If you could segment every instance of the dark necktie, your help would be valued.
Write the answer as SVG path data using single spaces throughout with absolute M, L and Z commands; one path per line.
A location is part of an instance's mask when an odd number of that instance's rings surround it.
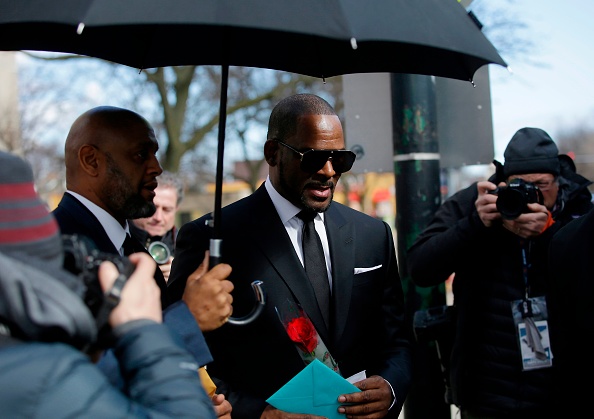
M 127 256 L 135 252 L 134 239 L 128 234 L 126 234 L 126 237 L 122 246 L 124 251 L 124 256 Z
M 315 229 L 314 222 L 315 213 L 303 210 L 297 216 L 304 221 L 302 236 L 302 243 L 304 259 L 304 265 L 306 273 L 314 289 L 317 301 L 327 327 L 330 328 L 330 290 L 323 248 L 320 238 Z

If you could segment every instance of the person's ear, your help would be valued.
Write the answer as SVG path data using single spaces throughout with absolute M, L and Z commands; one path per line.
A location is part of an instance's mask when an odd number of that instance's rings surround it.
M 93 177 L 98 176 L 100 169 L 100 159 L 98 155 L 99 151 L 94 145 L 86 144 L 81 146 L 78 152 L 78 156 L 79 164 L 82 170 L 89 175 Z
M 279 149 L 278 144 L 276 141 L 271 140 L 267 140 L 265 143 L 264 148 L 264 153 L 265 159 L 269 166 L 276 166 L 278 162 L 277 155 Z

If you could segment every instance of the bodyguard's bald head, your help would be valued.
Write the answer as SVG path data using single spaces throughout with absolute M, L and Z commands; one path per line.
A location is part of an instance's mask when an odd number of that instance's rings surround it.
M 88 110 L 78 117 L 72 125 L 65 142 L 65 155 L 66 175 L 67 183 L 77 171 L 79 166 L 78 157 L 80 148 L 85 144 L 96 146 L 109 145 L 120 138 L 116 133 L 124 131 L 129 128 L 131 124 L 141 124 L 145 125 L 152 131 L 149 123 L 143 117 L 136 113 L 126 109 L 110 106 L 100 106 Z
M 65 143 L 66 186 L 68 190 L 79 194 L 104 209 L 124 225 L 126 219 L 151 216 L 155 209 L 153 204 L 154 190 L 157 185 L 156 177 L 163 171 L 156 156 L 159 147 L 154 131 L 148 121 L 138 114 L 126 109 L 110 106 L 100 106 L 89 110 L 78 117 L 72 125 Z

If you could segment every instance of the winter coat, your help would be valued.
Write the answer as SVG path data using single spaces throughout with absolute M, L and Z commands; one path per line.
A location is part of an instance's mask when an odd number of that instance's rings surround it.
M 455 273 L 453 284 L 454 302 L 457 309 L 457 330 L 450 359 L 451 367 L 450 377 L 455 404 L 476 414 L 493 417 L 536 417 L 537 413 L 547 418 L 554 408 L 555 400 L 552 368 L 522 371 L 522 363 L 511 308 L 512 301 L 523 299 L 526 291 L 523 273 L 523 248 L 527 257 L 529 297 L 546 296 L 548 289 L 546 277 L 548 244 L 554 232 L 572 219 L 585 213 L 592 207 L 591 196 L 586 187 L 592 183 L 576 173 L 570 162 L 561 160 L 562 170 L 557 204 L 553 212 L 554 224 L 534 240 L 525 240 L 503 228 L 501 224 L 486 228 L 474 207 L 478 195 L 476 183 L 456 193 L 437 210 L 433 219 L 408 250 L 407 261 L 410 277 L 419 286 L 425 287 L 439 284 Z M 499 171 L 488 180 L 496 184 L 504 179 Z
M 212 403 L 204 391 L 197 375 L 197 366 L 192 356 L 177 343 L 165 325 L 146 320 L 126 323 L 118 333 L 114 350 L 126 379 L 126 391 L 122 392 L 113 387 L 87 355 L 76 348 L 90 341 L 96 336 L 94 319 L 78 295 L 46 273 L 0 253 L 0 372 L 0 416 L 14 418 L 170 418 L 215 418 Z

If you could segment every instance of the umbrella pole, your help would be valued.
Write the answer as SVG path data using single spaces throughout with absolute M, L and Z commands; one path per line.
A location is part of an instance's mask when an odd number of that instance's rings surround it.
M 224 154 L 227 107 L 227 96 L 228 84 L 229 66 L 225 63 L 222 67 L 222 74 L 220 100 L 219 119 L 218 146 L 216 170 L 215 195 L 215 205 L 212 226 L 214 230 L 213 237 L 210 242 L 210 250 L 209 267 L 211 268 L 221 262 L 221 221 L 222 199 L 223 177 Z
M 220 98 L 218 146 L 215 191 L 215 204 L 212 227 L 214 228 L 213 237 L 210 241 L 209 269 L 222 262 L 221 248 L 222 242 L 221 223 L 222 201 L 224 147 L 225 140 L 227 96 L 228 85 L 229 65 L 223 64 L 222 69 L 221 93 Z M 262 281 L 257 280 L 251 283 L 255 295 L 256 301 L 250 313 L 242 317 L 232 317 L 228 318 L 228 323 L 240 326 L 246 325 L 252 322 L 260 315 L 264 308 L 266 300 Z

